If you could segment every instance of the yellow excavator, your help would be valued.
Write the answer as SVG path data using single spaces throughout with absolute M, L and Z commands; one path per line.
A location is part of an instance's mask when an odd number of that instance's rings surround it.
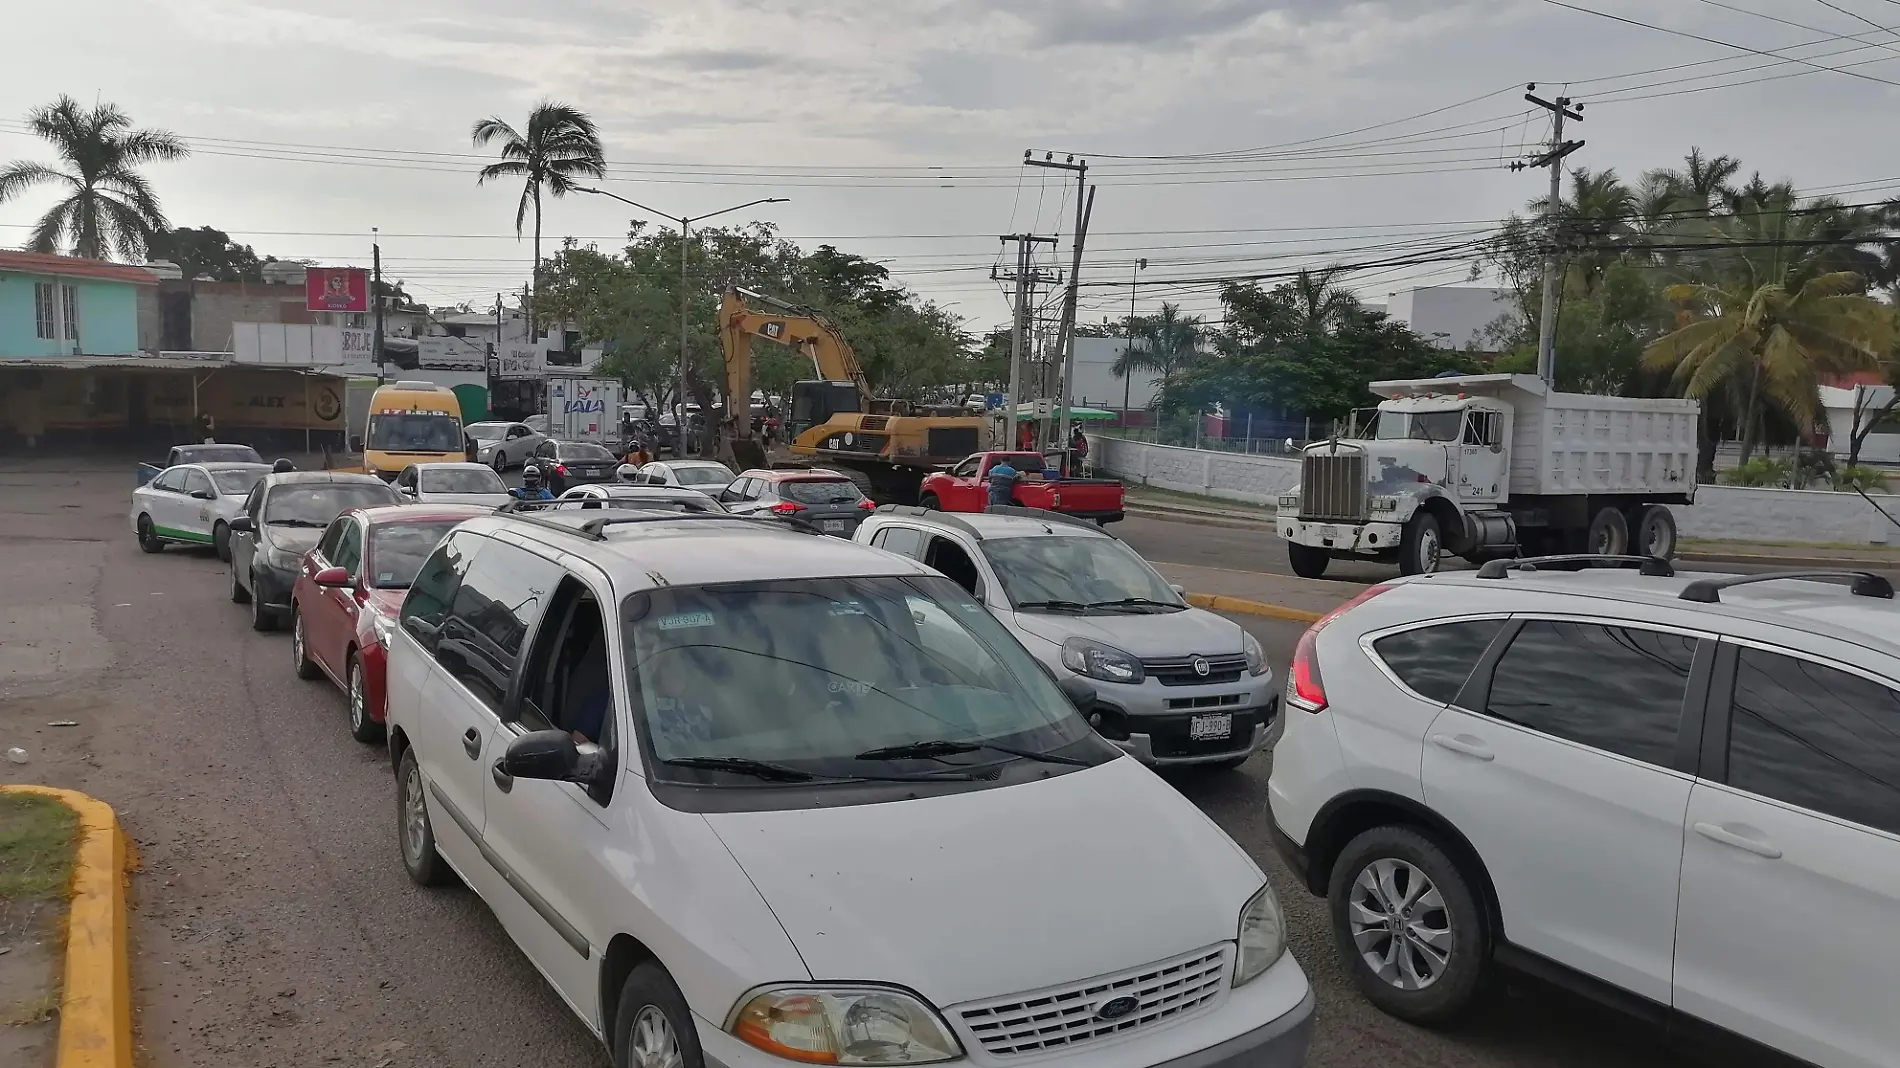
M 764 466 L 764 452 L 751 433 L 751 346 L 755 338 L 787 345 L 811 361 L 816 378 L 793 384 L 785 433 L 793 454 L 847 470 L 879 500 L 914 504 L 922 477 L 979 451 L 985 421 L 955 408 L 916 410 L 907 401 L 876 398 L 853 351 L 836 326 L 814 310 L 738 287 L 724 293 L 720 314 L 727 407 L 720 434 L 720 458 L 743 467 Z

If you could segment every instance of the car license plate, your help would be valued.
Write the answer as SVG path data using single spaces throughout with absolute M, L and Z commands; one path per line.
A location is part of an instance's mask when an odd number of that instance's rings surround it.
M 1329 525 L 1321 527 L 1321 537 L 1329 539 L 1334 539 L 1339 537 L 1339 527 Z
M 1231 713 L 1218 713 L 1191 716 L 1189 738 L 1196 741 L 1205 740 L 1226 739 L 1232 736 L 1233 728 L 1233 718 Z
M 847 524 L 842 520 L 828 520 L 823 522 L 822 529 L 826 532 L 843 532 Z

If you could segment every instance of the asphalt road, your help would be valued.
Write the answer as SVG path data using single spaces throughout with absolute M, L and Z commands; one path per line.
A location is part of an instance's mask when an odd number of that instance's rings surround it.
M 0 590 L 0 745 L 28 748 L 30 763 L 6 768 L 15 779 L 77 787 L 116 805 L 143 862 L 133 884 L 134 984 L 144 1068 L 331 1065 L 404 1066 L 599 1066 L 605 1058 L 469 892 L 424 892 L 409 884 L 396 853 L 393 779 L 381 751 L 349 740 L 342 697 L 326 683 L 300 682 L 292 673 L 287 635 L 251 633 L 245 613 L 229 601 L 227 571 L 206 551 L 171 549 L 153 557 L 137 550 L 124 515 L 131 475 L 117 468 L 79 474 L 0 468 Z M 1529 985 L 1497 991 L 1466 1026 L 1428 1033 L 1381 1015 L 1351 989 L 1330 945 L 1319 903 L 1293 886 L 1268 841 L 1265 802 L 1268 757 L 1233 772 L 1168 776 L 1261 862 L 1283 897 L 1294 952 L 1312 977 L 1321 1003 L 1312 1066 L 1639 1068 L 1678 1063 L 1661 1053 L 1662 1034 L 1561 993 Z M 1119 532 L 1158 560 L 1243 569 L 1284 563 L 1248 532 L 1135 518 Z M 1300 625 L 1244 618 L 1278 666 L 1287 662 Z

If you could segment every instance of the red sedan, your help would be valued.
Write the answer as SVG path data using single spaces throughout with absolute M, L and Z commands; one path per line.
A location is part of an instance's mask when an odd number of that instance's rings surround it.
M 369 743 L 381 739 L 384 719 L 386 644 L 408 589 L 425 560 L 449 531 L 468 518 L 493 513 L 491 508 L 454 505 L 399 505 L 351 509 L 332 522 L 315 548 L 306 554 L 291 593 L 293 653 L 297 676 L 309 680 L 325 674 L 348 693 L 351 734 L 358 741 Z

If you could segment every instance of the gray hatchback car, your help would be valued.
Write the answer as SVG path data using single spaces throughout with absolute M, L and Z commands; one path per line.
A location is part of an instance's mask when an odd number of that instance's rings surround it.
M 1088 718 L 1100 734 L 1143 762 L 1155 766 L 1184 765 L 1238 766 L 1266 745 L 1278 711 L 1279 693 L 1258 641 L 1230 619 L 1186 605 L 1180 593 L 1133 550 L 1091 522 L 1032 509 L 994 508 L 980 514 L 954 514 L 918 508 L 883 506 L 858 528 L 855 540 L 920 560 L 967 588 L 1058 678 L 1071 675 L 1086 677 L 1098 692 Z

